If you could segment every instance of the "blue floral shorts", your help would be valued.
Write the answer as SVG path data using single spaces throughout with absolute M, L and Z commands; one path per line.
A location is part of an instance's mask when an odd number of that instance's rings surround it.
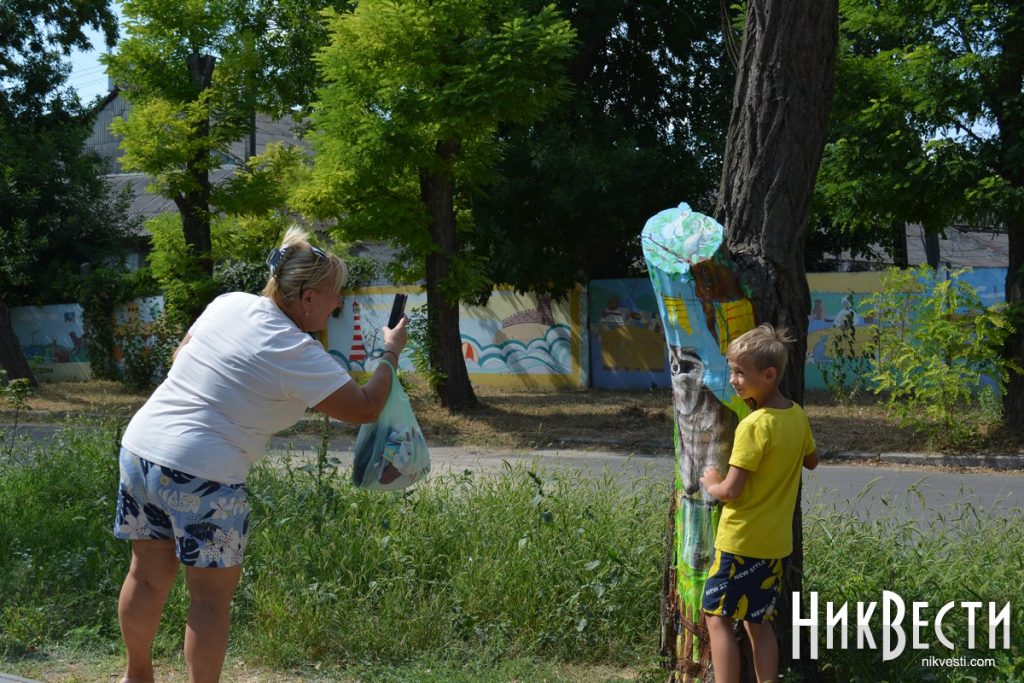
M 120 482 L 114 526 L 114 536 L 127 540 L 172 539 L 176 542 L 176 555 L 183 565 L 201 567 L 227 567 L 240 565 L 247 545 L 250 509 L 244 484 L 228 485 L 204 479 L 150 462 L 122 448 L 120 454 Z

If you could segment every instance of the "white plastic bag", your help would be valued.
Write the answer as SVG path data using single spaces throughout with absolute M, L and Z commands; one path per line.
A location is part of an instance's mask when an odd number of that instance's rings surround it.
M 409 398 L 398 380 L 394 366 L 384 360 L 392 369 L 392 385 L 389 397 L 377 421 L 361 426 L 355 443 L 352 481 L 357 487 L 370 490 L 401 490 L 425 478 L 430 470 L 429 449 L 411 407 Z

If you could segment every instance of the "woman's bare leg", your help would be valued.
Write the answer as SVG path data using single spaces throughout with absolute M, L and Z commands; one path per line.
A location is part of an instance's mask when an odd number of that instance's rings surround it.
M 165 601 L 177 575 L 179 563 L 175 553 L 175 544 L 173 540 L 133 540 L 132 545 L 132 558 L 130 568 L 121 589 L 118 606 L 119 622 L 127 653 L 126 671 L 121 683 L 151 683 L 154 679 L 151 649 L 153 640 L 157 631 Z
M 190 683 L 214 683 L 219 680 L 226 652 L 229 633 L 231 600 L 241 575 L 241 565 L 224 568 L 208 568 L 186 567 L 186 577 L 191 599 L 185 638 L 185 656 L 189 671 Z

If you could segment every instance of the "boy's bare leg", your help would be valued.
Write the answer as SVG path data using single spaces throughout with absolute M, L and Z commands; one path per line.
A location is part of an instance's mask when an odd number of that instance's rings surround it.
M 717 615 L 705 614 L 711 645 L 713 669 L 716 683 L 738 683 L 740 674 L 740 651 L 733 630 L 733 618 Z
M 767 683 L 778 680 L 778 662 L 779 656 L 777 640 L 770 622 L 758 623 L 744 621 L 743 623 L 751 642 L 756 675 L 758 683 Z
M 120 591 L 118 607 L 119 622 L 127 654 L 126 671 L 121 683 L 151 683 L 154 679 L 151 651 L 154 637 L 158 628 L 164 604 L 176 577 L 179 565 L 175 552 L 174 540 L 135 540 L 131 542 L 132 552 L 131 566 Z
M 227 648 L 230 622 L 230 604 L 241 575 L 241 565 L 224 568 L 208 568 L 186 567 L 186 578 L 191 600 L 186 630 L 184 651 L 189 673 L 190 683 L 214 683 L 219 680 Z

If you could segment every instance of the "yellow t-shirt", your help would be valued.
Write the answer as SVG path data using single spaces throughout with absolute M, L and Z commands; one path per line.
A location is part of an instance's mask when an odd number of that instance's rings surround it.
M 729 464 L 750 471 L 739 498 L 725 504 L 716 534 L 716 549 L 753 558 L 768 559 L 783 558 L 792 553 L 792 524 L 804 456 L 813 452 L 816 447 L 807 418 L 801 407 L 794 403 L 787 409 L 763 408 L 755 410 L 740 422 L 737 428 Z

